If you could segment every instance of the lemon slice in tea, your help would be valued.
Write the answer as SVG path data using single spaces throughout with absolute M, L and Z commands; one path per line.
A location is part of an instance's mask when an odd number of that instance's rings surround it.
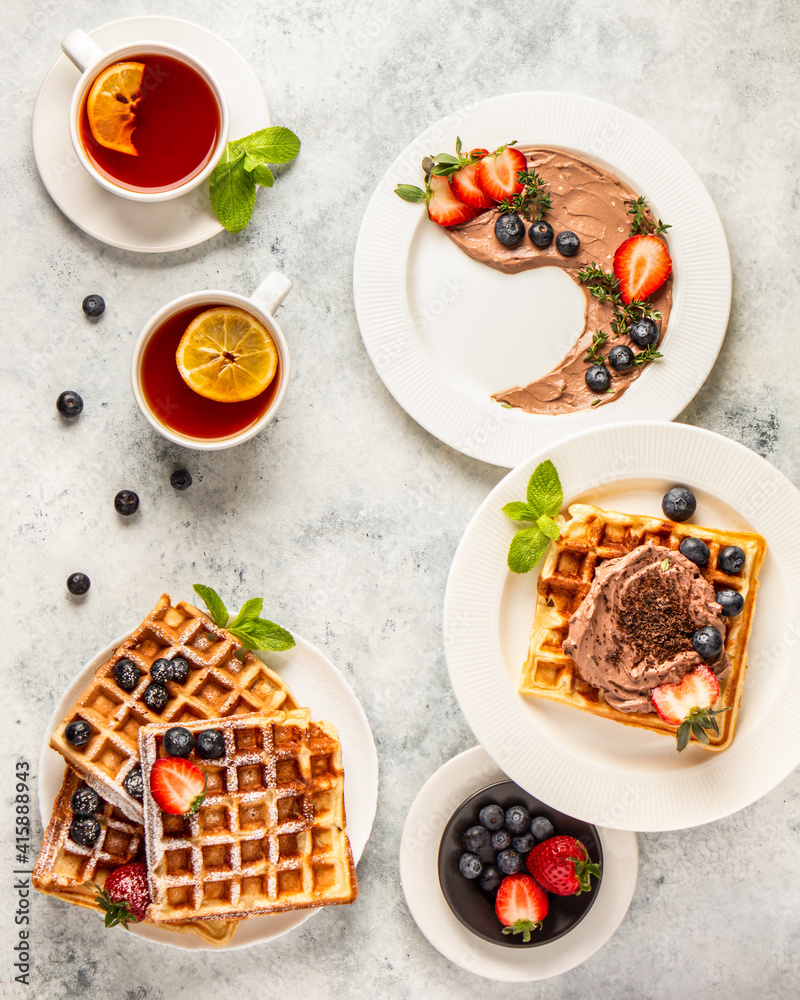
M 145 65 L 140 62 L 117 62 L 108 67 L 97 76 L 88 94 L 86 106 L 88 121 L 95 140 L 104 147 L 132 155 L 139 155 L 131 139 L 136 124 L 135 111 L 141 97 L 141 88 Z
M 202 313 L 192 321 L 181 338 L 176 354 L 176 361 L 181 376 L 190 388 L 204 397 L 221 402 L 234 402 L 248 400 L 262 393 L 272 381 L 277 371 L 278 357 L 276 346 L 266 327 L 246 311 L 237 308 L 217 307 Z

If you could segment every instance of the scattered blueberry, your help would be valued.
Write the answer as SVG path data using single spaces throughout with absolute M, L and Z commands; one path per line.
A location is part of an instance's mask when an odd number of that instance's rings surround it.
M 635 363 L 635 356 L 633 351 L 628 347 L 624 345 L 617 345 L 611 349 L 608 356 L 608 360 L 611 365 L 616 371 L 623 372 L 627 371 L 633 367 Z
M 466 851 L 471 852 L 478 852 L 488 847 L 490 839 L 489 831 L 484 827 L 480 825 L 475 825 L 467 830 L 463 838 L 463 845 Z
M 225 742 L 223 733 L 217 729 L 208 729 L 200 732 L 196 738 L 196 748 L 197 756 L 203 759 L 218 759 L 224 756 L 225 752 Z
M 529 229 L 529 238 L 534 245 L 540 248 L 544 248 L 550 245 L 554 238 L 554 231 L 552 226 L 546 221 L 541 221 L 531 225 Z
M 518 852 L 511 847 L 498 853 L 496 861 L 497 866 L 502 873 L 506 875 L 510 875 L 519 871 L 522 865 L 522 860 Z
M 552 824 L 546 817 L 538 816 L 531 821 L 530 831 L 537 840 L 542 841 L 548 839 L 555 835 L 555 830 Z
M 609 389 L 611 381 L 611 377 L 609 372 L 604 366 L 593 364 L 587 370 L 585 374 L 585 381 L 587 386 L 592 392 L 599 393 L 604 393 Z
M 97 318 L 105 311 L 105 303 L 103 298 L 98 294 L 90 294 L 84 298 L 82 305 L 83 310 L 86 315 L 92 318 Z
M 141 766 L 136 765 L 128 774 L 123 781 L 123 786 L 128 795 L 137 800 L 142 800 L 144 793 L 142 771 Z
M 491 846 L 496 851 L 501 851 L 506 849 L 511 846 L 511 835 L 509 831 L 502 828 L 491 834 Z
M 174 673 L 174 668 L 171 660 L 164 658 L 157 658 L 152 664 L 150 668 L 150 674 L 151 680 L 164 684 L 173 679 Z
M 56 405 L 58 412 L 63 416 L 69 418 L 79 415 L 83 409 L 83 399 L 76 391 L 64 391 L 57 398 Z
M 629 334 L 631 339 L 638 347 L 643 348 L 650 346 L 654 346 L 658 343 L 659 335 L 659 329 L 655 321 L 649 318 L 643 318 L 634 322 L 631 327 Z
M 67 588 L 70 593 L 77 596 L 81 596 L 86 594 L 90 588 L 91 583 L 89 578 L 86 574 L 78 572 L 70 575 L 67 580 Z
M 169 699 L 169 695 L 165 686 L 157 681 L 148 685 L 141 696 L 144 704 L 154 712 L 161 712 L 166 705 Z
M 531 819 L 530 813 L 523 805 L 515 805 L 507 809 L 505 815 L 505 827 L 511 834 L 516 835 L 524 833 L 528 830 Z
M 499 242 L 505 246 L 510 247 L 516 246 L 524 237 L 525 233 L 525 227 L 524 223 L 520 217 L 513 213 L 506 213 L 498 217 L 494 227 L 495 235 Z
M 81 846 L 88 847 L 92 846 L 100 836 L 101 830 L 100 824 L 96 818 L 88 816 L 79 816 L 73 819 L 69 829 L 69 835 L 73 842 Z
M 193 482 L 191 474 L 185 469 L 175 470 L 171 475 L 170 480 L 171 486 L 177 491 L 183 491 L 189 488 Z
M 505 817 L 503 809 L 498 804 L 490 804 L 481 809 L 479 815 L 479 822 L 490 831 L 494 831 L 499 829 L 503 826 Z
M 734 617 L 741 613 L 745 602 L 743 596 L 739 593 L 733 590 L 721 590 L 716 595 L 716 599 L 722 609 L 723 616 L 728 617 Z
M 739 574 L 745 565 L 746 557 L 745 553 L 739 546 L 726 546 L 720 551 L 717 562 L 718 567 L 728 574 Z
M 723 647 L 723 640 L 719 630 L 712 626 L 704 626 L 696 631 L 692 637 L 692 644 L 695 651 L 705 659 L 711 659 L 717 656 L 721 651 Z
M 560 254 L 566 257 L 571 257 L 576 255 L 580 248 L 580 240 L 576 233 L 567 230 L 560 232 L 556 238 L 556 248 Z
M 92 728 L 85 720 L 75 720 L 66 726 L 64 733 L 66 741 L 75 747 L 83 747 L 89 740 L 92 733 Z
M 116 663 L 114 669 L 114 675 L 117 685 L 123 690 L 127 692 L 133 691 L 139 682 L 141 674 L 139 669 L 130 659 L 124 658 Z
M 696 511 L 696 499 L 693 493 L 685 487 L 674 487 L 665 494 L 662 500 L 662 511 L 667 518 L 677 522 L 683 522 L 689 519 Z
M 181 657 L 175 657 L 171 662 L 173 671 L 172 678 L 176 683 L 184 683 L 188 678 L 190 670 L 189 664 L 185 658 Z
M 710 554 L 709 546 L 699 538 L 691 537 L 687 537 L 682 540 L 679 547 L 680 552 L 688 559 L 699 567 L 703 567 L 707 564 Z
M 480 879 L 480 885 L 483 890 L 487 892 L 493 892 L 497 890 L 503 879 L 502 874 L 496 865 L 490 863 L 484 865 L 484 869 Z
M 459 865 L 459 869 L 462 876 L 468 879 L 474 879 L 480 876 L 483 871 L 483 861 L 475 854 L 470 852 L 466 852 L 460 856 Z
M 98 794 L 87 785 L 76 790 L 71 797 L 70 806 L 73 813 L 78 816 L 91 816 L 98 811 L 100 802 Z
M 189 730 L 180 726 L 174 726 L 164 733 L 162 745 L 165 753 L 169 756 L 173 757 L 188 758 L 194 748 L 195 743 L 194 738 Z
M 532 834 L 527 832 L 513 838 L 512 846 L 519 854 L 526 854 L 532 850 L 535 843 L 535 840 Z
M 134 491 L 128 490 L 121 490 L 115 495 L 114 504 L 115 509 L 120 515 L 127 516 L 134 514 L 138 510 L 140 501 L 138 496 Z

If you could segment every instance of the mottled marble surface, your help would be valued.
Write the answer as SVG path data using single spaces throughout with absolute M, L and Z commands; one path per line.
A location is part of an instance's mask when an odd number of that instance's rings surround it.
M 433 121 L 464 104 L 505 91 L 551 89 L 603 97 L 651 123 L 678 148 L 702 177 L 718 207 L 730 242 L 735 278 L 731 324 L 716 369 L 681 419 L 722 432 L 761 453 L 800 483 L 799 404 L 792 373 L 797 295 L 798 3 L 689 2 L 612 4 L 459 0 L 397 3 L 227 0 L 114 5 L 94 0 L 7 0 L 2 7 L 2 198 L 6 223 L 4 277 L 4 607 L 3 843 L 8 844 L 14 754 L 36 761 L 54 701 L 82 664 L 114 635 L 138 620 L 163 589 L 184 597 L 195 580 L 217 581 L 232 601 L 263 593 L 270 615 L 322 647 L 352 683 L 372 722 L 382 766 L 377 824 L 359 869 L 361 896 L 355 907 L 320 913 L 290 937 L 234 955 L 193 956 L 148 946 L 120 931 L 105 933 L 79 910 L 40 897 L 33 900 L 33 975 L 29 989 L 10 983 L 14 931 L 9 848 L 2 849 L 0 976 L 3 995 L 73 997 L 442 997 L 656 998 L 716 995 L 764 1000 L 798 995 L 800 779 L 796 773 L 748 810 L 697 830 L 641 836 L 641 878 L 630 912 L 611 943 L 582 966 L 548 982 L 512 988 L 474 978 L 443 959 L 419 933 L 404 904 L 396 862 L 403 819 L 420 785 L 444 760 L 475 743 L 448 686 L 440 624 L 445 579 L 453 552 L 473 511 L 504 470 L 471 461 L 436 441 L 405 415 L 382 386 L 363 349 L 353 310 L 350 273 L 358 226 L 375 183 L 399 150 Z M 253 224 L 238 237 L 222 236 L 192 250 L 156 257 L 120 252 L 83 235 L 57 210 L 39 182 L 30 147 L 31 111 L 39 83 L 58 52 L 58 40 L 75 25 L 90 28 L 121 16 L 156 11 L 213 28 L 247 56 L 268 95 L 275 121 L 294 127 L 304 142 L 301 158 L 259 202 Z M 151 432 L 134 405 L 127 379 L 133 338 L 159 303 L 209 284 L 248 293 L 272 266 L 296 279 L 280 317 L 294 357 L 293 380 L 278 419 L 260 437 L 233 451 L 204 455 L 183 453 Z M 80 390 L 87 404 L 82 418 L 67 426 L 56 416 L 54 398 L 65 387 Z M 128 522 L 115 515 L 111 498 L 124 486 L 141 494 L 141 512 Z M 85 601 L 69 600 L 63 580 L 79 568 L 94 582 Z M 100 323 L 90 324 L 79 310 L 83 295 L 97 291 L 109 305 Z M 185 464 L 196 482 L 184 495 L 169 488 L 169 473 Z M 389 679 L 402 682 L 407 698 L 400 706 L 381 694 Z

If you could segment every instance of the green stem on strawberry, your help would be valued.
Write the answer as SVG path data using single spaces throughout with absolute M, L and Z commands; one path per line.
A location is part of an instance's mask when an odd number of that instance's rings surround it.
M 512 925 L 503 927 L 502 932 L 504 935 L 517 934 L 522 934 L 522 939 L 524 943 L 529 943 L 531 939 L 531 932 L 538 930 L 542 927 L 542 921 L 535 921 L 519 919 Z
M 676 736 L 676 743 L 678 752 L 682 752 L 688 744 L 692 735 L 699 742 L 708 747 L 710 741 L 708 733 L 719 736 L 719 727 L 715 717 L 731 710 L 731 706 L 718 710 L 706 708 L 696 708 L 691 711 L 678 728 Z
M 119 925 L 128 930 L 127 924 L 131 922 L 138 923 L 138 918 L 129 908 L 126 900 L 113 900 L 108 892 L 95 883 L 90 883 L 91 887 L 96 890 L 95 900 L 99 908 L 105 912 L 104 927 L 109 928 Z

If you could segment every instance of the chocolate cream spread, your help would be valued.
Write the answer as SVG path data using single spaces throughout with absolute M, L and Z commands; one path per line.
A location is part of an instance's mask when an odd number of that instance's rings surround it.
M 724 639 L 726 627 L 713 587 L 701 576 L 697 566 L 680 553 L 661 546 L 648 544 L 637 547 L 623 557 L 604 562 L 597 570 L 589 591 L 578 609 L 570 619 L 568 638 L 563 645 L 564 651 L 574 659 L 581 677 L 592 686 L 600 689 L 611 706 L 623 712 L 654 712 L 650 692 L 657 685 L 677 682 L 687 673 L 703 663 L 721 677 L 730 663 L 724 649 L 714 660 L 704 660 L 693 650 L 691 636 L 697 629 L 709 625 L 718 629 Z
M 638 196 L 614 175 L 569 153 L 557 150 L 519 147 L 528 157 L 529 168 L 535 169 L 547 183 L 546 191 L 551 195 L 552 206 L 544 216 L 556 233 L 570 229 L 580 237 L 580 249 L 574 257 L 564 257 L 556 250 L 555 239 L 548 248 L 536 248 L 527 236 L 515 247 L 505 247 L 495 238 L 494 225 L 500 213 L 497 207 L 484 211 L 471 221 L 445 230 L 450 237 L 467 255 L 507 274 L 544 266 L 559 266 L 583 289 L 586 299 L 585 321 L 581 335 L 559 364 L 549 373 L 523 387 L 515 387 L 495 394 L 492 398 L 532 413 L 549 414 L 566 413 L 608 403 L 620 397 L 642 371 L 638 366 L 622 374 L 611 369 L 613 394 L 596 395 L 585 385 L 585 373 L 589 365 L 583 359 L 597 328 L 608 334 L 602 350 L 606 356 L 611 347 L 621 344 L 640 350 L 625 335 L 615 339 L 610 326 L 614 313 L 612 306 L 598 302 L 577 279 L 577 272 L 592 262 L 608 272 L 612 270 L 615 251 L 629 235 L 631 219 L 627 205 Z M 648 300 L 662 313 L 660 343 L 666 330 L 672 299 L 672 276 Z

